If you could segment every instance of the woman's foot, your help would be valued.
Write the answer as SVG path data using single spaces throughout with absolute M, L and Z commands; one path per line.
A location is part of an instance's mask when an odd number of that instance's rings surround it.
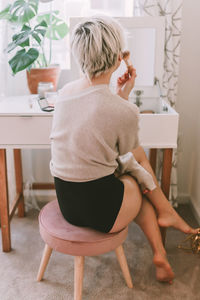
M 185 233 L 190 234 L 195 234 L 198 232 L 199 228 L 195 229 L 190 227 L 177 213 L 171 206 L 169 209 L 163 212 L 158 214 L 158 222 L 159 226 L 164 227 L 173 227 Z
M 158 281 L 162 282 L 166 282 L 170 284 L 174 283 L 173 282 L 174 276 L 174 274 L 170 265 L 165 255 L 164 254 L 158 253 L 159 254 L 155 254 L 154 257 L 153 261 L 155 265 L 156 269 L 156 277 Z

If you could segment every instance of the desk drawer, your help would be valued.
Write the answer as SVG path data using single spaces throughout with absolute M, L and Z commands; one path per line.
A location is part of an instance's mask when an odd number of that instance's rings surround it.
M 178 125 L 179 119 L 179 115 L 177 114 L 140 114 L 140 122 L 139 126 L 140 128 L 139 132 L 140 142 L 143 147 L 150 148 L 177 148 Z
M 34 116 L 29 115 L 25 116 L 0 116 L 0 144 L 3 145 L 46 145 L 50 144 L 50 140 L 49 137 L 51 129 L 52 123 L 52 116 Z

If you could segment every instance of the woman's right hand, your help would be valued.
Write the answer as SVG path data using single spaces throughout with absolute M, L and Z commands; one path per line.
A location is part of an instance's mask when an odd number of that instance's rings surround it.
M 137 75 L 136 74 L 136 69 L 135 69 L 131 66 L 129 66 L 129 68 L 122 76 L 118 78 L 117 83 L 117 94 L 121 97 L 127 100 L 128 100 L 128 97 L 135 84 L 135 79 Z

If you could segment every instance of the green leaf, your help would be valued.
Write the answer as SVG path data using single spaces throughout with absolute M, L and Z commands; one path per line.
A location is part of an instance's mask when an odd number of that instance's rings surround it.
M 59 40 L 65 37 L 66 35 L 69 31 L 69 29 L 66 23 L 55 15 L 56 14 L 52 14 L 52 16 L 48 13 L 49 14 L 44 14 L 37 17 L 37 20 L 40 21 L 44 20 L 48 26 L 47 32 L 46 33 L 46 37 L 53 40 Z M 56 12 L 57 14 L 57 11 Z
M 30 41 L 28 37 L 24 42 L 20 43 L 19 46 L 23 48 L 26 47 L 30 46 Z
M 38 10 L 38 4 L 39 0 L 18 0 L 16 1 L 15 1 L 11 8 L 11 13 L 14 18 L 17 18 L 18 22 L 25 23 L 26 23 L 36 15 Z
M 54 27 L 53 25 L 52 31 L 52 35 L 50 29 L 47 31 L 46 36 L 46 37 L 50 39 L 50 38 L 54 40 L 59 40 L 65 37 L 67 34 L 69 30 L 67 24 L 65 24 L 64 22 L 62 23 L 56 25 L 58 26 Z
M 10 42 L 4 51 L 8 53 L 15 49 L 17 46 L 15 42 L 11 42 L 11 44 Z
M 8 45 L 6 49 L 6 50 L 8 53 L 15 49 L 17 46 L 24 47 L 28 46 L 30 45 L 29 36 L 31 32 L 31 28 L 28 26 L 24 25 L 22 28 L 20 33 L 18 34 L 14 34 L 12 38 L 13 42 Z
M 21 22 L 18 22 L 18 18 L 16 16 L 10 15 L 9 19 L 7 20 L 11 23 L 17 24 Z
M 29 31 L 30 32 L 31 31 L 31 27 L 27 26 L 29 25 L 24 24 L 21 30 L 22 31 Z
M 14 39 L 13 42 L 9 43 L 6 49 L 7 54 L 8 53 L 15 49 L 18 46 L 23 47 L 23 48 L 30 45 L 29 38 L 30 37 L 15 37 L 19 35 L 14 35 L 13 38 Z
M 39 24 L 35 26 L 33 31 L 34 33 L 35 34 L 39 37 L 40 34 L 43 38 L 45 36 L 47 29 L 47 24 L 44 20 L 39 23 Z M 38 39 L 34 37 L 36 40 Z
M 24 24 L 21 30 L 21 33 L 17 35 L 16 40 L 15 38 L 15 43 L 20 46 L 23 47 L 29 46 L 30 44 L 29 37 L 31 33 L 31 27 L 28 26 Z M 14 36 L 13 37 L 14 39 Z
M 37 34 L 33 32 L 32 35 L 33 38 L 37 41 L 40 46 L 41 43 L 41 39 L 38 34 Z
M 11 5 L 8 5 L 7 7 L 0 12 L 0 19 L 5 19 L 9 20 L 11 16 L 10 13 L 10 11 Z
M 15 74 L 27 68 L 38 58 L 39 54 L 38 50 L 34 48 L 30 48 L 27 52 L 25 51 L 27 50 L 23 49 L 17 52 L 14 57 L 10 60 L 9 59 L 9 64 L 14 74 Z
M 51 12 L 53 13 L 47 13 L 39 14 L 37 17 L 37 21 L 40 22 L 43 20 L 45 20 L 45 21 L 49 27 L 50 23 L 50 18 L 51 14 L 53 16 L 55 16 L 59 14 L 59 11 L 58 10 L 54 10 L 54 11 Z
M 37 25 L 36 25 L 34 29 L 36 30 L 38 28 L 43 27 L 47 27 L 48 26 L 45 20 L 43 20 Z
M 29 32 L 23 32 L 19 34 L 15 34 L 13 37 L 13 41 L 16 45 L 20 45 L 27 41 L 29 34 Z

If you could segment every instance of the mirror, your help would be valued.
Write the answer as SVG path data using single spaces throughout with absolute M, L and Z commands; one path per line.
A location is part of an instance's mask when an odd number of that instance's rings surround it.
M 137 86 L 154 86 L 155 68 L 155 48 L 156 32 L 155 28 L 131 28 L 125 30 L 126 40 L 126 48 L 130 51 L 131 55 L 130 58 L 137 73 L 135 84 Z M 126 71 L 126 64 L 122 61 L 121 65 L 115 72 L 112 76 L 111 81 L 111 85 L 115 85 L 117 78 Z
M 142 87 L 143 90 L 146 89 L 150 92 L 154 86 L 154 79 L 155 77 L 159 79 L 160 85 L 162 85 L 164 54 L 165 23 L 165 17 L 119 17 L 115 19 L 117 19 L 121 24 L 125 31 L 126 45 L 126 49 L 131 51 L 131 58 L 133 65 L 136 69 L 137 73 L 137 79 L 136 77 L 135 87 Z M 111 86 L 116 86 L 116 81 L 117 77 L 122 75 L 126 71 L 126 67 L 124 62 L 122 62 L 120 67 L 113 75 L 111 79 Z M 71 54 L 71 74 L 72 78 L 78 78 L 80 73 L 77 66 Z M 79 22 L 85 19 L 76 17 L 70 19 L 70 31 Z

